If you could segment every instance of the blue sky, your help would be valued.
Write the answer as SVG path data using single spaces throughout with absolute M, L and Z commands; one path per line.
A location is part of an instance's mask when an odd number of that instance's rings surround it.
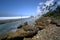
M 33 15 L 37 15 L 37 11 L 36 13 L 37 10 L 37 6 L 40 4 L 38 3 L 45 2 L 47 1 L 45 0 L 0 0 L 0 17 L 3 16 L 28 16 Z
M 37 6 L 40 1 L 41 3 L 41 0 L 0 0 L 0 16 L 24 16 L 35 15 Z

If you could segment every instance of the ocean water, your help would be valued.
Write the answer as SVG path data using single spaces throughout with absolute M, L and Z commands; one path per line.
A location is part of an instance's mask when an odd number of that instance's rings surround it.
M 16 32 L 18 26 L 26 22 L 29 22 L 27 23 L 31 25 L 34 24 L 35 18 L 28 18 L 26 19 L 22 19 L 18 21 L 14 22 L 7 23 L 3 24 L 0 24 L 0 34 L 4 34 L 10 32 Z

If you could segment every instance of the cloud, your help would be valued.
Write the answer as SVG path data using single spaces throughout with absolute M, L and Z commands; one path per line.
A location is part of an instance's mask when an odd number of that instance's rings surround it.
M 40 3 L 39 4 L 39 5 L 43 5 L 43 2 L 42 2 Z
M 54 0 L 48 0 L 45 2 L 40 2 L 38 6 L 37 7 L 37 13 L 41 15 L 49 11 L 49 10 L 46 9 L 46 6 L 48 6 L 48 7 L 53 5 L 54 4 Z
M 42 12 L 39 5 L 38 7 L 37 5 L 37 13 L 41 13 Z
M 58 4 L 56 5 L 60 5 L 60 1 L 56 3 Z
M 50 6 L 54 4 L 54 2 L 53 4 L 54 0 L 48 0 L 50 1 L 46 1 L 44 4 L 47 6 Z
M 37 12 L 40 12 L 40 8 L 41 7 L 37 6 Z

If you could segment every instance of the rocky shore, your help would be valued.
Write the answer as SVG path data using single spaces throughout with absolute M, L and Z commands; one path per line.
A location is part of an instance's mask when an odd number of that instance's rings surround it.
M 0 40 L 60 40 L 60 20 L 54 19 L 55 18 L 46 17 L 42 17 L 36 20 L 34 25 L 30 26 L 32 25 L 30 25 L 26 22 L 23 24 L 17 27 L 18 30 L 17 31 L 13 33 L 12 31 L 12 33 L 8 33 L 4 35 L 0 35 Z

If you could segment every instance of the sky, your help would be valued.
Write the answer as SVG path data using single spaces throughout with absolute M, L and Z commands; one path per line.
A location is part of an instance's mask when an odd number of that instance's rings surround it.
M 44 4 L 51 5 L 49 3 L 53 3 L 53 1 L 55 1 L 55 0 L 50 0 L 50 1 L 49 0 L 0 0 L 0 17 L 10 17 L 10 16 L 31 16 L 32 15 L 32 16 L 38 15 L 39 13 L 42 14 L 42 11 L 41 11 L 43 8 L 45 8 L 45 6 L 43 6 Z M 42 7 L 42 9 L 39 8 Z M 44 12 L 47 12 L 47 11 L 44 11 Z M 60 2 L 59 3 L 60 4 Z M 58 0 L 59 1 L 59 0 Z M 51 2 L 50 2 L 51 1 Z M 48 3 L 48 4 L 47 3 Z

